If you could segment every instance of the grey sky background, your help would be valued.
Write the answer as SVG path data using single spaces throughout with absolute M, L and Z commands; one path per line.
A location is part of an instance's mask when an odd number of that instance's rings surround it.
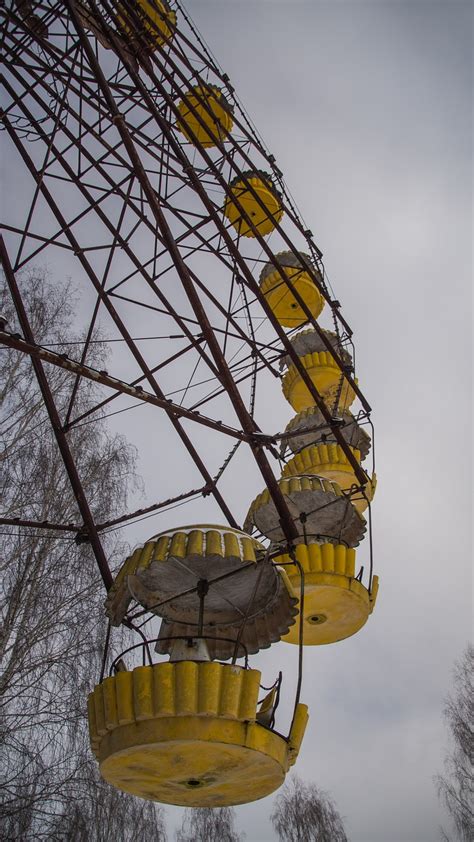
M 188 0 L 186 6 L 274 156 L 304 217 L 324 255 L 326 270 L 354 333 L 359 381 L 374 411 L 378 484 L 374 505 L 375 569 L 382 581 L 375 612 L 359 635 L 332 646 L 306 648 L 302 698 L 310 707 L 310 721 L 295 772 L 331 793 L 345 819 L 350 842 L 435 842 L 445 816 L 436 799 L 433 776 L 441 770 L 446 737 L 442 716 L 443 699 L 451 687 L 451 670 L 471 635 L 472 596 L 471 495 L 472 419 L 471 415 L 472 153 L 472 4 L 426 0 L 361 2 Z M 142 447 L 139 467 L 147 490 L 130 508 L 172 495 L 176 437 L 148 406 L 114 418 L 113 425 Z M 252 659 L 268 684 L 280 668 L 284 670 L 283 722 L 291 715 L 296 671 L 297 648 L 282 643 Z M 241 519 L 263 482 L 243 448 L 224 481 L 224 491 Z M 169 526 L 210 521 L 208 499 L 131 527 L 124 536 L 132 545 Z M 238 824 L 250 842 L 275 840 L 269 819 L 272 797 L 236 809 Z M 4 180 L 12 219 L 23 218 L 25 195 L 31 195 L 31 184 L 14 154 L 5 149 Z M 283 428 L 293 414 L 275 382 L 264 383 L 258 419 L 268 433 Z M 58 248 L 49 265 L 53 278 L 71 275 L 68 254 Z M 147 329 L 138 310 L 125 312 L 132 334 Z M 199 437 L 204 459 L 214 460 L 215 437 Z M 180 824 L 181 809 L 166 807 L 169 827 Z M 90 299 L 78 304 L 88 315 Z M 176 476 L 177 492 L 183 490 L 182 477 Z M 113 373 L 121 354 L 115 347 Z M 129 375 L 124 354 L 122 376 Z M 363 542 L 357 557 L 368 553 Z
M 355 334 L 359 377 L 374 410 L 379 485 L 373 506 L 377 568 L 382 580 L 377 608 L 363 631 L 338 645 L 306 649 L 303 698 L 310 706 L 310 723 L 295 771 L 333 794 L 345 819 L 351 842 L 433 842 L 445 817 L 438 804 L 432 778 L 441 769 L 446 737 L 441 713 L 453 665 L 471 635 L 471 358 L 470 333 L 472 157 L 471 87 L 471 3 L 452 2 L 273 2 L 227 2 L 188 0 L 188 8 L 202 34 L 233 82 L 237 93 L 278 162 L 301 211 L 324 254 L 326 269 Z M 276 839 L 268 820 L 272 798 L 237 809 L 238 823 L 252 842 Z M 296 656 L 281 644 L 255 661 L 290 671 Z M 177 811 L 167 808 L 170 820 Z

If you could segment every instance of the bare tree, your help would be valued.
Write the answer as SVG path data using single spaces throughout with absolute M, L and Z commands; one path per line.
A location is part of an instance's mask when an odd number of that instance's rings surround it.
M 312 783 L 305 783 L 298 776 L 293 775 L 280 791 L 276 799 L 274 808 L 271 816 L 271 820 L 281 842 L 348 842 L 342 820 L 331 798 Z
M 103 611 L 104 589 L 88 544 L 76 544 L 73 534 L 13 527 L 0 527 L 1 621 L 0 649 L 3 667 L 0 683 L 0 747 L 5 778 L 2 790 L 2 840 L 50 839 L 106 842 L 113 839 L 165 840 L 161 809 L 116 792 L 101 781 L 89 751 L 86 729 L 86 699 L 94 680 L 98 678 L 105 624 Z M 4 516 L 42 521 L 80 523 L 78 511 L 28 357 L 3 347 L 0 351 L 0 433 L 2 444 L 0 491 Z M 110 435 L 101 418 L 72 430 L 69 438 L 95 518 L 106 520 L 126 507 L 128 493 L 135 483 L 134 451 L 122 437 Z M 55 344 L 60 352 L 71 353 L 70 342 L 81 338 L 73 334 L 74 295 L 70 287 L 56 288 L 40 270 L 22 277 L 21 285 L 37 343 Z M 62 418 L 73 386 L 70 374 L 49 366 L 46 372 Z M 95 386 L 84 382 L 78 391 L 75 410 L 80 413 L 93 403 Z M 0 309 L 15 330 L 16 320 L 7 291 L 0 289 Z M 104 356 L 104 345 L 94 344 L 90 363 L 101 366 Z M 111 534 L 106 548 L 118 558 L 123 554 Z
M 176 842 L 239 842 L 246 837 L 235 830 L 235 811 L 229 807 L 221 808 L 201 808 L 187 809 L 184 814 L 182 827 L 175 835 Z
M 454 692 L 446 701 L 444 712 L 452 744 L 452 748 L 445 758 L 445 774 L 435 777 L 439 796 L 444 803 L 452 819 L 456 838 L 461 842 L 471 842 L 474 838 L 474 792 L 473 775 L 474 753 L 474 646 L 468 645 L 460 661 L 454 667 Z M 448 834 L 442 830 L 443 839 L 449 840 Z
M 48 839 L 53 842 L 117 842 L 124 840 L 128 842 L 166 842 L 167 838 L 163 810 L 150 802 L 144 802 L 137 798 L 120 792 L 107 784 L 98 777 L 95 760 L 89 756 L 81 771 L 78 789 L 80 796 L 74 801 L 69 810 L 59 815 L 49 830 Z

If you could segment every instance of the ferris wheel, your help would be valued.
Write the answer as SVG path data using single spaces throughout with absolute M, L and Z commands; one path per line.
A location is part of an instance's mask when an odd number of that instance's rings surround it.
M 162 0 L 77 0 L 34 2 L 7 2 L 1 31 L 5 56 L 3 128 L 11 155 L 21 162 L 22 191 L 3 230 L 0 256 L 22 333 L 13 333 L 2 323 L 1 342 L 30 357 L 77 503 L 77 525 L 15 520 L 15 524 L 42 529 L 68 529 L 92 549 L 106 587 L 105 614 L 109 622 L 103 672 L 89 698 L 89 737 L 103 777 L 117 788 L 149 799 L 187 806 L 223 806 L 255 800 L 275 791 L 298 756 L 309 712 L 300 700 L 302 652 L 305 647 L 334 643 L 358 632 L 372 612 L 379 587 L 372 560 L 371 505 L 376 486 L 371 409 L 356 379 L 352 333 L 328 281 L 321 252 L 300 215 L 276 162 L 237 100 L 233 86 L 208 49 L 181 3 Z M 145 444 L 156 467 L 157 503 L 98 524 L 68 439 L 77 424 L 106 408 L 125 407 L 128 400 L 153 412 L 154 434 Z M 61 275 L 72 275 L 83 294 L 78 318 L 81 342 L 69 356 L 36 343 L 15 275 L 43 260 Z M 277 642 L 293 645 L 300 665 L 290 733 L 282 735 L 277 726 L 282 676 L 266 687 L 248 659 Z M 133 524 L 145 512 L 157 518 L 157 531 L 133 550 L 112 577 L 101 535 L 115 525 Z M 44 362 L 70 373 L 70 392 L 66 407 L 57 407 Z M 114 342 L 106 371 L 90 365 L 91 344 L 103 329 Z M 268 402 L 290 405 L 295 414 L 284 429 L 275 429 Z M 80 414 L 76 396 L 88 380 L 101 391 L 96 403 Z M 117 651 L 113 630 L 124 625 L 137 639 L 124 651 Z M 181 526 L 166 521 L 172 505 L 186 505 L 191 513 Z M 242 472 L 250 462 L 260 484 L 250 491 Z M 355 551 L 366 536 L 370 562 L 362 567 Z M 237 515 L 230 485 L 240 489 L 245 517 Z M 192 509 L 199 502 L 209 521 L 195 524 Z

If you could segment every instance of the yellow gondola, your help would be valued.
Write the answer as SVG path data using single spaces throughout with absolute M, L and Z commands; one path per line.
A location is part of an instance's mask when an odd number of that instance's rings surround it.
M 285 499 L 298 531 L 295 543 L 307 542 L 309 540 L 334 541 L 356 547 L 362 539 L 366 530 L 366 520 L 353 505 L 349 497 L 345 495 L 337 483 L 314 475 L 302 475 L 293 477 L 280 479 L 278 485 Z M 267 488 L 257 496 L 249 508 L 244 527 L 249 531 L 256 527 L 261 533 L 274 542 L 286 540 L 279 514 Z
M 290 766 L 296 761 L 308 717 L 306 705 L 298 704 L 288 740 L 259 723 L 257 706 L 260 678 L 260 671 L 212 662 L 181 661 L 140 667 L 131 671 L 121 671 L 98 684 L 88 699 L 89 730 L 92 749 L 99 762 L 102 777 L 119 789 L 142 798 L 189 807 L 217 807 L 244 803 L 265 797 L 281 785 Z
M 195 139 L 205 148 L 213 147 L 226 139 L 232 130 L 233 124 L 232 107 L 225 97 L 221 89 L 216 86 L 208 84 L 203 84 L 193 87 L 178 104 L 179 117 L 176 122 L 176 127 L 188 140 L 194 143 Z
M 270 175 L 260 170 L 249 170 L 231 180 L 229 187 L 230 195 L 226 197 L 223 212 L 241 236 L 256 237 L 255 229 L 260 235 L 266 235 L 272 232 L 283 216 L 283 208 L 280 195 Z M 234 199 L 238 201 L 243 211 L 236 205 Z
M 345 411 L 352 404 L 356 396 L 354 391 L 344 376 L 331 351 L 327 349 L 326 345 L 317 331 L 311 328 L 300 332 L 291 338 L 291 344 L 313 383 L 333 413 Z M 286 356 L 283 360 L 282 366 L 287 365 L 288 369 L 282 380 L 282 387 L 284 396 L 298 413 L 315 405 L 314 399 L 290 357 Z M 322 332 L 328 342 L 338 353 L 342 360 L 343 365 L 351 368 L 352 360 L 350 355 L 345 348 L 341 347 L 335 334 L 329 331 L 323 330 Z
M 263 546 L 244 532 L 229 527 L 209 525 L 195 525 L 169 530 L 154 537 L 134 551 L 123 564 L 107 596 L 106 611 L 113 625 L 120 625 L 133 598 L 148 610 L 164 619 L 156 650 L 162 654 L 171 653 L 170 639 L 177 636 L 193 638 L 198 632 L 201 601 L 195 586 L 199 580 L 208 583 L 202 627 L 210 657 L 225 659 L 232 657 L 234 650 L 232 640 L 236 639 L 248 606 L 252 609 L 239 638 L 249 655 L 280 640 L 294 622 L 297 611 L 295 601 L 285 575 L 279 575 L 266 554 Z
M 287 327 L 297 327 L 307 322 L 308 318 L 292 293 L 291 288 L 294 288 L 304 301 L 314 318 L 319 316 L 324 306 L 325 301 L 310 273 L 303 266 L 301 260 L 293 252 L 285 251 L 274 256 L 284 271 L 284 275 L 290 283 L 290 288 L 286 284 L 281 272 L 271 260 L 264 266 L 260 275 L 260 289 L 265 296 L 275 316 L 281 325 Z M 311 257 L 306 254 L 301 254 L 306 262 L 311 266 Z M 322 278 L 318 269 L 313 269 L 314 275 L 322 282 Z
M 292 435 L 283 439 L 287 446 L 293 453 L 297 453 L 303 448 L 313 444 L 337 442 L 333 431 L 318 408 L 313 406 L 297 414 L 287 425 L 284 432 Z M 365 430 L 348 410 L 342 410 L 335 419 L 339 431 L 349 446 L 359 450 L 362 462 L 369 453 L 371 445 L 371 438 Z
M 364 494 L 360 489 L 360 482 L 356 477 L 352 466 L 340 445 L 334 443 L 322 444 L 311 445 L 303 449 L 287 462 L 282 471 L 282 477 L 286 478 L 303 474 L 315 474 L 337 482 L 343 491 L 347 492 L 354 488 L 354 492 L 351 496 L 352 502 L 359 512 L 363 512 L 372 500 L 375 492 L 376 480 L 375 475 L 364 485 Z M 360 464 L 360 453 L 357 449 L 351 448 L 354 457 Z
M 136 7 L 137 15 L 142 23 L 142 28 L 138 30 L 136 21 L 129 16 L 124 8 L 119 6 L 120 10 L 118 19 L 126 35 L 132 42 L 137 40 L 136 35 L 144 35 L 149 48 L 164 44 L 172 38 L 176 27 L 176 12 L 172 10 L 167 0 L 155 0 L 151 2 L 147 0 L 137 0 Z
M 353 389 L 344 377 L 333 356 L 327 352 L 316 352 L 300 357 L 300 361 L 320 395 L 324 398 L 327 406 L 334 412 L 346 410 L 352 405 L 356 396 Z M 282 379 L 282 386 L 283 394 L 295 411 L 299 412 L 315 405 L 314 399 L 296 367 L 292 364 Z
M 355 576 L 355 550 L 340 544 L 336 545 L 327 543 L 314 544 L 299 544 L 295 549 L 295 557 L 304 574 L 304 590 L 303 641 L 305 645 L 316 645 L 333 643 L 351 636 L 360 630 L 366 622 L 374 607 L 379 585 L 377 576 L 373 576 L 372 585 L 370 592 Z M 276 564 L 284 564 L 295 593 L 300 594 L 301 580 L 300 568 L 287 553 L 273 559 Z M 299 623 L 297 623 L 283 640 L 296 645 L 299 641 Z
M 324 352 L 331 353 L 333 348 L 338 354 L 345 366 L 352 368 L 352 358 L 350 353 L 342 343 L 334 332 L 322 328 L 319 332 L 311 327 L 300 331 L 292 336 L 290 340 L 293 349 L 299 357 L 316 352 Z M 289 355 L 285 355 L 280 364 L 281 368 L 290 367 L 292 363 L 292 359 Z

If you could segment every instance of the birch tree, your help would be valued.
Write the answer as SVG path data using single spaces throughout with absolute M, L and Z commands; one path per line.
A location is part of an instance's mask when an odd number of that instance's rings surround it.
M 76 543 L 72 533 L 4 526 L 0 528 L 1 617 L 0 740 L 3 772 L 1 837 L 7 840 L 49 839 L 86 841 L 166 839 L 161 809 L 115 791 L 101 781 L 89 749 L 86 731 L 86 699 L 99 675 L 105 627 L 103 604 L 105 592 L 89 545 Z M 3 346 L 0 350 L 0 432 L 2 448 L 0 490 L 4 517 L 59 523 L 80 523 L 79 514 L 28 357 Z M 127 507 L 127 496 L 136 483 L 134 451 L 122 437 L 110 433 L 101 418 L 72 430 L 69 439 L 92 511 L 99 521 L 105 521 Z M 21 286 L 36 342 L 77 357 L 69 343 L 81 338 L 73 335 L 74 293 L 69 284 L 60 289 L 49 281 L 44 271 L 35 271 L 21 278 Z M 46 365 L 47 376 L 62 418 L 71 392 L 71 374 Z M 20 331 L 7 289 L 1 286 L 0 308 L 12 330 Z M 83 382 L 77 394 L 76 412 L 85 411 L 93 402 L 95 385 Z M 104 345 L 94 343 L 89 362 L 100 367 L 104 361 Z M 106 550 L 119 558 L 124 554 L 112 533 L 107 539 Z
M 175 836 L 176 842 L 239 842 L 245 838 L 235 830 L 235 812 L 232 808 L 226 807 L 223 808 L 190 808 L 185 810 L 182 826 Z
M 454 838 L 460 842 L 471 842 L 474 838 L 474 785 L 473 781 L 474 757 L 474 646 L 468 645 L 460 661 L 456 664 L 454 672 L 454 692 L 446 701 L 444 712 L 451 742 L 451 748 L 446 757 L 444 774 L 437 777 L 436 782 L 439 796 L 446 807 L 453 822 Z M 449 840 L 448 834 L 443 830 L 443 839 Z
M 273 811 L 271 816 L 271 820 L 280 842 L 348 842 L 342 820 L 332 799 L 325 793 L 317 788 L 315 784 L 304 782 L 294 774 L 278 793 Z

